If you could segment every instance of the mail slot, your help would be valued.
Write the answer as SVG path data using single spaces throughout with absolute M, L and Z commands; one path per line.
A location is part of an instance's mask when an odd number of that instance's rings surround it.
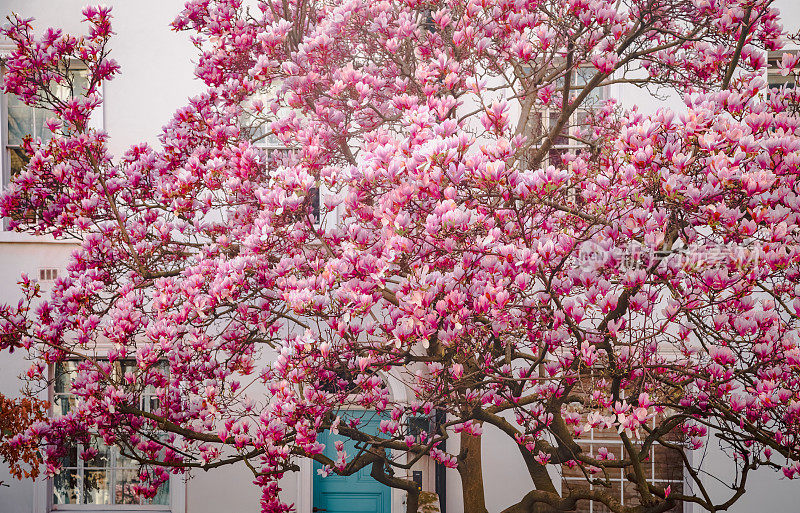
M 412 474 L 412 478 L 413 480 L 417 485 L 419 491 L 422 491 L 422 471 L 413 471 Z

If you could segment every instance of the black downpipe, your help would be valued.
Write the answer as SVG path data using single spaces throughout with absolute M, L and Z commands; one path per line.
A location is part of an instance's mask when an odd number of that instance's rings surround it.
M 439 497 L 440 505 L 440 513 L 446 513 L 446 468 L 443 464 L 436 462 L 435 465 L 435 491 Z M 439 432 L 439 427 L 444 425 L 446 421 L 446 413 L 438 409 L 435 413 L 434 420 L 436 427 L 435 432 Z M 446 447 L 441 449 L 446 450 Z M 446 440 L 444 442 L 446 445 Z

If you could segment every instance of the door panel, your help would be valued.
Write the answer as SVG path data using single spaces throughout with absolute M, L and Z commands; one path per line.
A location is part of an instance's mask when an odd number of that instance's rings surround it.
M 328 513 L 372 513 L 384 511 L 383 498 L 381 493 L 359 493 L 337 492 L 323 492 L 322 496 L 322 500 Z
M 391 489 L 370 477 L 371 466 L 364 467 L 351 476 L 339 476 L 333 473 L 323 478 L 317 471 L 323 468 L 321 464 L 314 462 L 313 491 L 314 507 L 326 513 L 390 513 L 390 506 Z M 325 444 L 323 454 L 335 460 L 337 455 L 334 443 L 338 440 L 342 440 L 349 462 L 358 452 L 354 442 L 340 435 L 331 435 L 329 431 L 324 431 L 318 435 L 318 442 Z M 372 434 L 378 434 L 378 428 L 381 418 L 373 411 L 349 411 L 342 414 L 342 422 L 356 417 L 361 419 L 359 427 L 362 431 Z

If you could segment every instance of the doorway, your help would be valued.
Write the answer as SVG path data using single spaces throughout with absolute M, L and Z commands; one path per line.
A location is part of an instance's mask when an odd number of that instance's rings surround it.
M 313 462 L 313 512 L 326 513 L 391 513 L 391 488 L 376 481 L 370 476 L 371 464 L 349 476 L 341 476 L 331 473 L 323 478 L 318 471 L 323 467 L 319 462 Z M 318 441 L 326 445 L 323 454 L 335 460 L 336 456 L 335 442 L 341 440 L 347 453 L 348 460 L 358 454 L 354 441 L 340 435 L 333 435 L 327 430 L 319 434 Z M 377 435 L 381 417 L 373 411 L 343 411 L 342 422 L 346 419 L 361 418 L 359 429 L 367 433 Z

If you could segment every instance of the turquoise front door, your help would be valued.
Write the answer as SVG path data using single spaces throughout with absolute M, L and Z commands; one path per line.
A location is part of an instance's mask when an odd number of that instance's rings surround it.
M 390 488 L 374 480 L 370 475 L 371 469 L 370 465 L 349 476 L 339 476 L 332 472 L 324 478 L 317 471 L 323 468 L 321 464 L 314 462 L 313 499 L 314 511 L 325 513 L 390 513 L 391 501 Z M 357 453 L 355 443 L 340 435 L 331 435 L 329 431 L 325 431 L 319 435 L 319 442 L 325 444 L 324 454 L 332 459 L 336 459 L 335 441 L 342 440 L 349 462 Z M 348 413 L 349 418 L 358 417 L 362 419 L 359 427 L 362 431 L 377 435 L 380 419 L 373 411 L 352 411 Z

